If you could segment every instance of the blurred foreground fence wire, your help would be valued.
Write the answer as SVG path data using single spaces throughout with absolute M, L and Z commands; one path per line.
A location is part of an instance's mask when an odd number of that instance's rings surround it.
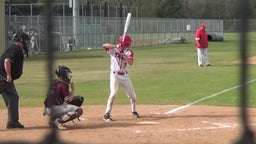
M 52 41 L 51 32 L 52 28 L 51 21 L 51 11 L 48 10 L 51 9 L 51 0 L 46 0 L 45 7 L 45 11 L 46 21 L 46 25 L 45 30 L 46 28 L 46 34 L 47 36 L 45 40 L 46 40 L 46 45 L 47 51 L 46 49 L 47 60 L 47 64 L 48 78 L 48 84 L 50 88 L 51 83 L 53 80 L 53 74 L 52 76 L 53 67 L 52 69 L 54 62 L 54 54 L 51 49 L 52 47 Z M 44 143 L 46 144 L 51 143 L 59 143 L 58 140 L 59 142 L 57 135 L 57 131 L 55 127 L 51 126 L 51 130 L 43 142 Z M 51 121 L 53 119 L 52 114 L 50 117 Z M 51 115 L 52 113 L 52 108 L 51 110 Z
M 54 53 L 53 39 L 53 34 L 51 33 L 52 29 L 52 16 L 51 11 L 48 10 L 51 9 L 51 0 L 46 0 L 45 7 L 46 26 L 45 28 L 46 30 L 46 34 L 47 36 L 45 40 L 46 40 L 45 42 L 47 46 L 46 54 L 47 56 L 47 62 L 48 80 L 48 86 L 50 87 L 52 82 L 54 78 L 53 74 L 54 68 L 53 68 L 55 60 Z M 63 144 L 59 138 L 58 137 L 57 131 L 56 127 L 52 124 L 51 125 L 51 130 L 49 133 L 42 142 L 42 144 Z M 53 121 L 53 116 L 55 112 L 52 108 L 51 111 L 50 121 Z M 54 100 L 52 96 L 52 101 Z
M 240 94 L 240 106 L 241 112 L 240 110 L 241 116 L 241 120 L 242 130 L 243 130 L 241 138 L 235 143 L 237 144 L 255 144 L 255 142 L 254 135 L 249 126 L 248 121 L 247 104 L 248 106 L 248 92 L 247 88 L 248 72 L 247 58 L 248 54 L 248 34 L 247 36 L 248 28 L 248 20 L 250 17 L 251 12 L 250 11 L 249 4 L 249 0 L 240 0 L 240 7 L 237 12 L 241 14 L 240 33 L 240 57 L 242 60 L 242 62 L 240 68 L 240 81 L 241 85 Z

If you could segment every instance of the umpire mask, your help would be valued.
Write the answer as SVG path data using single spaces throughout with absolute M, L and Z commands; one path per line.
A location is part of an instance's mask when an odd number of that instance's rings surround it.
M 27 44 L 30 39 L 28 35 L 25 33 L 21 31 L 19 31 L 13 35 L 13 41 L 16 42 L 21 42 L 23 45 L 23 49 L 26 55 L 27 58 L 28 56 L 28 50 L 29 52 Z

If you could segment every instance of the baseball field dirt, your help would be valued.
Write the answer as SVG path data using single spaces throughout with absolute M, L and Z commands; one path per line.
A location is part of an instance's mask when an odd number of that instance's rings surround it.
M 81 121 L 68 122 L 66 125 L 68 129 L 66 130 L 58 130 L 59 139 L 67 143 L 88 144 L 234 144 L 241 136 L 242 129 L 240 115 L 240 109 L 236 107 L 197 106 L 191 106 L 171 114 L 164 114 L 167 112 L 181 106 L 175 105 L 138 105 L 137 108 L 141 116 L 140 119 L 133 118 L 130 112 L 130 105 L 114 105 L 112 114 L 113 122 L 104 122 L 102 118 L 104 113 L 105 107 L 104 105 L 83 105 L 84 113 L 81 118 Z M 42 115 L 43 109 L 42 107 L 31 108 L 28 107 L 24 108 L 20 108 L 20 121 L 25 125 L 25 129 L 20 129 L 8 130 L 5 128 L 7 116 L 7 109 L 0 109 L 0 143 L 4 141 L 27 141 L 31 143 L 38 143 L 42 141 L 50 131 L 48 123 L 48 117 Z M 250 128 L 255 132 L 256 128 L 256 108 L 248 108 Z

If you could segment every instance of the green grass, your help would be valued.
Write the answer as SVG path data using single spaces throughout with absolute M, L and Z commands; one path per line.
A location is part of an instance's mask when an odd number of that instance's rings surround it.
M 237 34 L 224 34 L 225 42 L 210 42 L 208 52 L 210 61 L 215 67 L 210 67 L 198 68 L 197 63 L 196 50 L 193 43 L 172 45 L 164 45 L 145 47 L 134 47 L 135 59 L 134 65 L 129 68 L 129 73 L 136 91 L 138 100 L 138 104 L 187 104 L 199 99 L 238 85 L 240 80 L 240 65 L 234 62 L 239 60 L 239 38 Z M 76 85 L 76 94 L 84 96 L 86 100 L 84 104 L 105 104 L 109 93 L 109 56 L 102 50 L 97 50 L 93 51 L 86 51 L 67 53 L 60 53 L 56 54 L 57 59 L 53 65 L 66 65 L 70 67 L 73 73 L 73 79 Z M 47 89 L 48 80 L 46 60 L 45 55 L 34 55 L 33 57 L 26 59 L 24 67 L 24 73 L 22 77 L 16 81 L 16 87 L 20 96 L 20 106 L 43 106 L 43 103 Z M 203 101 L 197 104 L 204 105 L 237 106 L 240 100 L 240 95 L 239 88 L 219 95 L 213 98 Z M 249 104 L 252 108 L 256 106 L 255 98 L 256 90 L 256 82 L 248 85 Z M 120 87 L 115 104 L 127 104 L 130 102 L 125 95 L 122 88 Z M 255 56 L 256 52 L 253 48 L 255 47 L 255 34 L 251 34 L 249 56 Z M 249 80 L 256 78 L 256 71 L 254 65 L 249 65 Z M 5 107 L 1 96 L 0 104 L 0 108 Z

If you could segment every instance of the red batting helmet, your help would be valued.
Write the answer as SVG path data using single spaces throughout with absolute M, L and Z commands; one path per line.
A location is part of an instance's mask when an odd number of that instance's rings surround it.
M 130 46 L 132 42 L 132 40 L 130 36 L 126 34 L 125 36 L 124 34 L 124 39 L 123 41 L 123 36 L 120 36 L 119 41 L 119 43 L 123 45 L 125 47 L 130 47 Z

